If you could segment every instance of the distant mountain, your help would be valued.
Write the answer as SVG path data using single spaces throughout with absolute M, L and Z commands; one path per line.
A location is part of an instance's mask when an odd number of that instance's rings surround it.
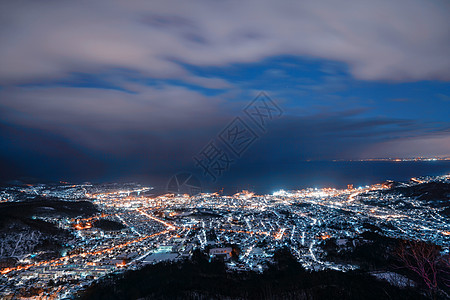
M 388 191 L 388 192 L 401 194 L 407 197 L 415 198 L 419 200 L 423 201 L 432 206 L 437 207 L 446 207 L 450 205 L 450 182 L 435 181 L 433 182 L 428 182 L 410 186 L 401 186 L 395 187 Z
M 408 186 L 397 186 L 389 190 L 385 191 L 385 193 L 391 193 L 398 194 L 421 201 L 426 205 L 431 207 L 438 208 L 443 208 L 441 214 L 447 217 L 450 217 L 450 182 L 446 181 L 434 181 Z
M 12 202 L 0 203 L 0 218 L 2 217 L 28 218 L 34 216 L 76 217 L 79 216 L 90 216 L 98 211 L 95 205 L 88 201 L 62 201 L 55 198 L 48 198 L 40 196 L 36 196 L 36 198 L 31 201 L 21 202 Z

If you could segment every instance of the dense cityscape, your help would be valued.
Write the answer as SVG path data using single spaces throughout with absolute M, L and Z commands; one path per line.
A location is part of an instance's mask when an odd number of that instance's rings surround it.
M 339 263 L 328 258 L 324 244 L 332 239 L 339 249 L 348 249 L 365 242 L 360 237 L 361 233 L 372 227 L 379 228 L 387 238 L 418 239 L 441 246 L 443 254 L 449 254 L 450 225 L 446 208 L 394 191 L 432 184 L 450 184 L 450 175 L 445 176 L 412 178 L 404 183 L 390 182 L 360 187 L 349 185 L 346 189 L 314 188 L 292 191 L 277 191 L 270 195 L 258 195 L 247 190 L 227 197 L 217 192 L 192 195 L 166 194 L 155 196 L 152 188 L 134 184 L 71 184 L 63 182 L 56 184 L 11 185 L 3 187 L 0 193 L 2 210 L 22 205 L 33 205 L 28 216 L 42 227 L 10 217 L 3 222 L 0 250 L 1 267 L 0 296 L 6 299 L 28 294 L 53 299 L 71 297 L 107 274 L 139 269 L 146 265 L 166 261 L 178 261 L 190 258 L 194 250 L 199 249 L 213 260 L 222 259 L 230 271 L 249 272 L 265 272 L 277 248 L 288 248 L 305 269 L 313 271 L 328 269 L 343 271 L 358 269 L 358 264 Z M 53 231 L 43 230 L 42 224 L 51 224 Z M 70 208 L 72 204 L 81 205 Z

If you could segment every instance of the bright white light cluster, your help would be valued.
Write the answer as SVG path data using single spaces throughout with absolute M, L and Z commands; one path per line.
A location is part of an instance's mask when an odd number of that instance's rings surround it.
M 273 196 L 283 196 L 287 197 L 291 196 L 291 193 L 287 192 L 282 189 L 273 193 Z

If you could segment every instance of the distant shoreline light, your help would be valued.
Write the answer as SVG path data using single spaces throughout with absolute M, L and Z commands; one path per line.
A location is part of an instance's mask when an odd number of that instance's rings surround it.
M 450 161 L 450 157 L 417 157 L 415 158 L 377 158 L 357 159 L 336 159 L 331 161 L 336 162 L 368 162 L 372 161 L 389 162 L 410 162 L 437 161 Z

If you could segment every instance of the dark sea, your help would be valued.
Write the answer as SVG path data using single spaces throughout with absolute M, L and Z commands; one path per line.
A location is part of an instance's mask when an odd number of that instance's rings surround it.
M 380 183 L 387 180 L 400 181 L 409 181 L 411 177 L 434 176 L 450 174 L 450 161 L 391 162 L 370 162 L 366 161 L 360 162 L 356 161 L 346 162 L 319 161 L 297 163 L 293 166 L 284 164 L 276 167 L 254 166 L 248 166 L 242 167 L 236 166 L 213 182 L 209 178 L 198 176 L 205 191 L 215 191 L 224 187 L 224 192 L 228 194 L 245 189 L 261 194 L 272 193 L 280 189 L 290 190 L 311 187 L 321 188 L 326 187 L 343 188 L 350 184 L 356 187 Z

